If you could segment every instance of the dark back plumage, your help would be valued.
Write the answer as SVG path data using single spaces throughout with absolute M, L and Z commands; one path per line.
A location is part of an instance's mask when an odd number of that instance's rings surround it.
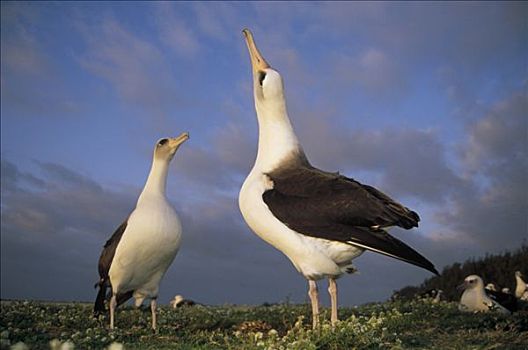
M 355 180 L 336 173 L 330 173 L 319 170 L 304 162 L 297 161 L 268 173 L 267 175 L 273 183 L 273 188 L 263 193 L 263 199 L 275 216 L 293 230 L 308 236 L 343 242 L 399 259 L 421 267 L 438 274 L 433 264 L 406 244 L 388 234 L 384 229 L 391 226 L 397 226 L 407 229 L 418 226 L 420 219 L 417 213 L 405 207 L 372 186 L 364 185 Z
M 514 295 L 508 293 L 500 292 L 502 291 L 485 290 L 485 293 L 492 299 L 507 309 L 511 312 L 514 312 L 518 310 L 518 306 L 517 299 Z
M 125 232 L 128 222 L 128 217 L 116 230 L 111 237 L 105 244 L 98 263 L 98 269 L 100 278 L 95 287 L 100 287 L 94 305 L 94 314 L 97 315 L 105 311 L 105 307 L 104 302 L 107 298 L 107 288 L 110 287 L 109 276 L 109 271 L 114 258 L 115 252 L 123 234 Z M 132 291 L 117 295 L 117 304 L 119 305 L 125 302 L 132 297 Z
M 417 213 L 408 209 L 373 187 L 359 183 L 359 182 L 336 173 L 330 173 L 308 166 L 294 166 L 270 172 L 268 175 L 273 182 L 275 193 L 287 196 L 289 201 L 299 202 L 295 204 L 302 206 L 306 209 L 310 206 L 324 203 L 324 206 L 318 205 L 317 214 L 319 218 L 329 220 L 343 224 L 365 227 L 379 226 L 381 228 L 392 226 L 398 226 L 408 229 L 417 226 L 420 219 Z M 310 216 L 316 213 L 310 212 Z
M 184 307 L 195 306 L 196 304 L 197 303 L 192 300 L 185 299 L 176 304 L 176 308 Z

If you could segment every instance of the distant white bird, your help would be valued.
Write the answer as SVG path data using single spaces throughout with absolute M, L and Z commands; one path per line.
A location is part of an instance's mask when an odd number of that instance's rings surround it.
M 510 294 L 510 289 L 506 287 L 502 288 L 502 293 Z
M 259 52 L 249 30 L 245 29 L 244 33 L 249 51 L 253 73 L 253 89 L 259 129 L 258 151 L 255 163 L 240 191 L 239 204 L 243 216 L 249 227 L 264 240 L 285 254 L 297 269 L 309 282 L 309 295 L 312 305 L 313 327 L 317 327 L 319 311 L 317 281 L 328 277 L 331 302 L 331 321 L 333 326 L 337 321 L 337 288 L 336 279 L 345 273 L 352 273 L 356 270 L 351 261 L 368 249 L 421 267 L 438 274 L 431 262 L 404 243 L 388 234 L 386 230 L 393 225 L 408 229 L 418 226 L 419 217 L 417 213 L 403 206 L 378 190 L 341 175 L 320 170 L 310 164 L 294 132 L 288 116 L 283 85 L 281 75 L 269 65 Z
M 516 282 L 515 297 L 519 299 L 524 301 L 528 301 L 528 288 L 527 284 L 523 279 L 523 275 L 520 271 L 516 271 L 515 274 Z
M 186 299 L 185 299 L 180 295 L 176 295 L 173 300 L 171 300 L 170 304 L 175 310 L 175 308 L 179 308 L 183 306 L 193 306 L 197 304 L 192 300 Z
M 441 296 L 443 293 L 443 291 L 441 290 L 437 290 L 434 298 L 432 302 L 435 303 L 439 303 L 441 300 Z
M 491 283 L 488 283 L 485 287 L 486 290 L 495 291 L 497 291 L 497 289 L 495 285 L 496 284 Z
M 471 275 L 466 277 L 462 286 L 461 286 L 464 290 L 459 303 L 459 310 L 475 312 L 481 311 L 483 312 L 494 311 L 505 314 L 510 314 L 510 311 L 496 301 L 490 298 L 485 292 L 483 280 L 478 275 Z
M 152 317 L 152 328 L 156 330 L 156 307 L 160 281 L 175 257 L 180 246 L 182 230 L 181 224 L 178 216 L 166 197 L 166 181 L 170 162 L 180 145 L 190 137 L 187 132 L 175 138 L 163 138 L 157 142 L 154 151 L 152 166 L 144 188 L 137 202 L 136 208 L 106 243 L 99 259 L 99 269 L 100 281 L 96 284 L 100 287 L 94 306 L 94 313 L 97 315 L 105 311 L 106 290 L 110 286 L 112 293 L 110 304 L 110 328 L 114 329 L 114 315 L 116 307 L 133 296 L 135 300 L 135 306 L 140 306 L 145 298 L 151 298 L 150 302 Z

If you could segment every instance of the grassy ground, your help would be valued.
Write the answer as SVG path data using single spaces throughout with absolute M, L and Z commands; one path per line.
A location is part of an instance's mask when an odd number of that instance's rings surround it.
M 489 314 L 468 314 L 459 312 L 454 303 L 443 302 L 434 304 L 429 301 L 418 300 L 410 302 L 391 302 L 367 305 L 355 308 L 341 308 L 339 314 L 341 321 L 333 331 L 327 321 L 316 332 L 310 329 L 310 314 L 308 305 L 280 305 L 252 307 L 237 306 L 207 307 L 200 306 L 174 310 L 167 307 L 160 307 L 158 320 L 159 332 L 155 335 L 150 329 L 150 312 L 129 308 L 119 309 L 116 320 L 118 328 L 113 331 L 107 330 L 107 319 L 94 320 L 91 315 L 91 305 L 70 303 L 12 302 L 1 301 L 0 335 L 1 349 L 7 349 L 18 342 L 23 342 L 31 349 L 50 349 L 50 341 L 56 338 L 54 347 L 67 341 L 77 349 L 103 349 L 114 343 L 114 349 L 118 349 L 116 342 L 122 344 L 125 349 L 455 349 L 528 349 L 528 310 L 508 316 Z M 325 308 L 322 315 L 325 320 L 329 320 L 329 312 Z

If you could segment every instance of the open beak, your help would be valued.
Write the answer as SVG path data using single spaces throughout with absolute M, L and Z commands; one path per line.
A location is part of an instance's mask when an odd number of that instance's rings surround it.
M 176 148 L 178 147 L 187 140 L 189 139 L 189 134 L 188 132 L 184 132 L 177 137 L 169 139 L 169 146 L 172 148 Z
M 252 33 L 247 28 L 242 31 L 245 37 L 249 52 L 252 66 L 255 75 L 258 71 L 262 71 L 269 67 L 270 69 L 270 66 L 262 56 L 256 46 L 253 37 Z

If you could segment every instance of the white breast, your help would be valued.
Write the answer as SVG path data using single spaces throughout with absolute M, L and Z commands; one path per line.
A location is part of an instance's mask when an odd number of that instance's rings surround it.
M 527 285 L 521 277 L 517 276 L 516 277 L 516 283 L 515 296 L 519 299 L 524 300 L 528 300 L 528 294 Z
M 132 290 L 136 291 L 135 296 L 146 297 L 153 297 L 157 296 L 160 281 L 172 262 L 180 246 L 182 229 L 180 221 L 176 213 L 167 201 L 163 200 L 148 201 L 137 207 L 128 219 L 127 227 L 119 243 L 109 272 L 110 280 L 114 292 L 124 292 Z
M 326 277 L 337 277 L 346 271 L 346 268 L 351 266 L 351 260 L 361 254 L 364 251 L 347 244 L 310 237 L 293 231 L 275 217 L 263 200 L 262 195 L 266 190 L 273 188 L 273 184 L 267 176 L 254 169 L 249 175 L 242 186 L 239 197 L 239 205 L 243 216 L 250 228 L 261 238 L 285 254 L 292 262 L 297 270 L 307 278 L 316 280 Z
M 509 314 L 510 312 L 501 305 L 496 302 L 490 298 L 485 294 L 484 290 L 479 290 L 474 288 L 465 290 L 460 300 L 459 309 L 465 311 L 471 311 L 475 312 L 482 311 L 486 312 L 489 311 L 497 311 L 501 313 Z

